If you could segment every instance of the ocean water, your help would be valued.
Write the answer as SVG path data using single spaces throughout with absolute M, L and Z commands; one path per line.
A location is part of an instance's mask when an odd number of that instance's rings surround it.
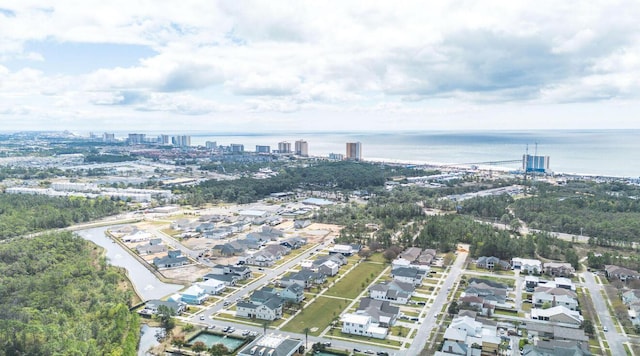
M 564 173 L 627 177 L 640 177 L 640 130 L 538 130 L 534 131 L 441 131 L 419 132 L 368 132 L 354 133 L 334 132 L 312 133 L 247 133 L 243 134 L 190 132 L 192 145 L 204 145 L 206 141 L 216 141 L 218 145 L 227 145 L 232 143 L 243 144 L 246 151 L 254 151 L 256 145 L 270 145 L 272 150 L 277 148 L 278 142 L 287 141 L 293 145 L 294 141 L 302 139 L 308 142 L 309 154 L 313 156 L 326 156 L 330 153 L 345 153 L 345 142 L 361 141 L 363 160 L 445 164 L 478 164 L 485 167 L 485 162 L 519 160 L 519 163 L 498 163 L 490 165 L 508 169 L 515 169 L 521 167 L 522 155 L 526 153 L 550 156 L 550 168 L 553 172 Z

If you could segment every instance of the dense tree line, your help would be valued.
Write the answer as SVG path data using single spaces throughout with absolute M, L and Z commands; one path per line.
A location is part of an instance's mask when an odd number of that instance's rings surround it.
M 21 239 L 0 244 L 0 355 L 135 355 L 139 336 L 138 316 L 128 311 L 132 293 L 120 287 L 125 278 L 121 271 L 108 267 L 104 258 L 99 256 L 95 246 L 68 232 L 63 232 L 26 239 Z
M 0 240 L 43 230 L 66 227 L 76 223 L 86 222 L 107 216 L 116 214 L 125 208 L 125 203 L 104 198 L 89 199 L 80 197 L 51 197 L 40 195 L 6 194 L 0 194 Z
M 84 160 L 87 163 L 112 163 L 132 161 L 136 161 L 138 158 L 127 155 L 113 154 L 86 154 Z
M 577 235 L 581 234 L 592 237 L 591 244 L 605 246 L 619 246 L 628 247 L 640 237 L 640 189 L 634 186 L 618 184 L 599 184 L 587 182 L 571 182 L 564 186 L 557 187 L 546 184 L 537 184 L 534 191 L 536 194 L 526 199 L 517 200 L 512 204 L 515 215 L 527 223 L 530 227 L 550 231 L 554 231 Z
M 184 193 L 183 203 L 194 205 L 200 205 L 208 202 L 223 201 L 227 202 L 248 203 L 268 196 L 269 194 L 297 189 L 350 191 L 358 189 L 367 189 L 383 186 L 387 176 L 391 174 L 390 169 L 383 166 L 361 162 L 318 162 L 307 166 L 283 167 L 277 176 L 265 179 L 257 179 L 245 177 L 239 179 L 222 181 L 210 180 L 180 192 Z

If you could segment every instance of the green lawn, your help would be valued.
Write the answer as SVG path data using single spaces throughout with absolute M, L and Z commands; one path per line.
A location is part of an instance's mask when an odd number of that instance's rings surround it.
M 331 322 L 334 318 L 339 316 L 342 309 L 346 307 L 347 303 L 345 302 L 336 302 L 336 299 L 323 297 L 319 297 L 312 304 L 307 307 L 281 329 L 285 331 L 300 333 L 306 327 L 318 329 L 314 331 L 310 331 L 310 335 L 318 336 Z
M 328 295 L 354 299 L 368 286 L 368 284 L 384 270 L 386 266 L 381 264 L 368 262 L 363 262 L 346 275 L 345 277 L 332 287 L 324 294 Z M 364 282 L 364 288 L 362 285 Z

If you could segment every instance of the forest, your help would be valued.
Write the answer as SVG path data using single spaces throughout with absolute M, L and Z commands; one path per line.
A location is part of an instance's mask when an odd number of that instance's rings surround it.
M 269 194 L 297 189 L 314 190 L 349 191 L 358 190 L 381 189 L 388 178 L 402 173 L 402 168 L 385 166 L 371 163 L 342 161 L 338 162 L 329 162 L 319 161 L 309 165 L 301 166 L 282 167 L 277 176 L 265 179 L 259 179 L 244 177 L 234 180 L 226 180 L 222 181 L 210 180 L 202 183 L 195 187 L 187 188 L 183 191 L 175 191 L 175 193 L 183 193 L 184 197 L 181 203 L 199 206 L 207 203 L 219 201 L 241 203 L 249 203 L 268 196 Z M 437 171 L 429 172 L 418 170 L 412 170 L 413 174 L 437 174 Z
M 81 197 L 51 197 L 40 195 L 8 194 L 0 194 L 0 240 L 49 229 L 64 228 L 76 223 L 86 222 L 107 216 L 116 214 L 126 208 L 126 203 L 105 198 L 88 199 Z
M 139 317 L 128 310 L 134 293 L 126 288 L 124 272 L 107 265 L 106 260 L 96 246 L 69 232 L 62 232 L 0 243 L 0 356 L 13 355 L 135 355 L 139 336 Z
M 525 199 L 516 200 L 512 205 L 515 215 L 527 223 L 530 227 L 543 230 L 561 232 L 576 235 L 583 235 L 592 237 L 589 242 L 593 245 L 606 246 L 630 247 L 632 243 L 640 241 L 640 187 L 636 186 L 620 184 L 600 184 L 589 182 L 575 181 L 562 186 L 552 186 L 548 184 L 538 184 L 533 187 L 535 194 Z

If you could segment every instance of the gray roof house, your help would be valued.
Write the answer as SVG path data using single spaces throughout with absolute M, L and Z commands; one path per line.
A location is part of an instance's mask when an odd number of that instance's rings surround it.
M 168 252 L 167 256 L 163 257 L 157 257 L 153 259 L 153 263 L 156 267 L 161 268 L 166 268 L 182 266 L 188 263 L 188 259 L 186 256 L 182 256 L 182 252 L 179 250 L 173 250 Z
M 401 282 L 410 283 L 416 286 L 420 286 L 427 272 L 423 270 L 417 268 L 405 267 L 400 267 L 392 270 L 391 275 L 393 279 Z
M 377 300 L 366 297 L 362 298 L 356 312 L 358 314 L 365 314 L 371 317 L 373 323 L 377 323 L 382 326 L 393 326 L 399 314 L 399 307 L 391 306 L 389 302 Z

